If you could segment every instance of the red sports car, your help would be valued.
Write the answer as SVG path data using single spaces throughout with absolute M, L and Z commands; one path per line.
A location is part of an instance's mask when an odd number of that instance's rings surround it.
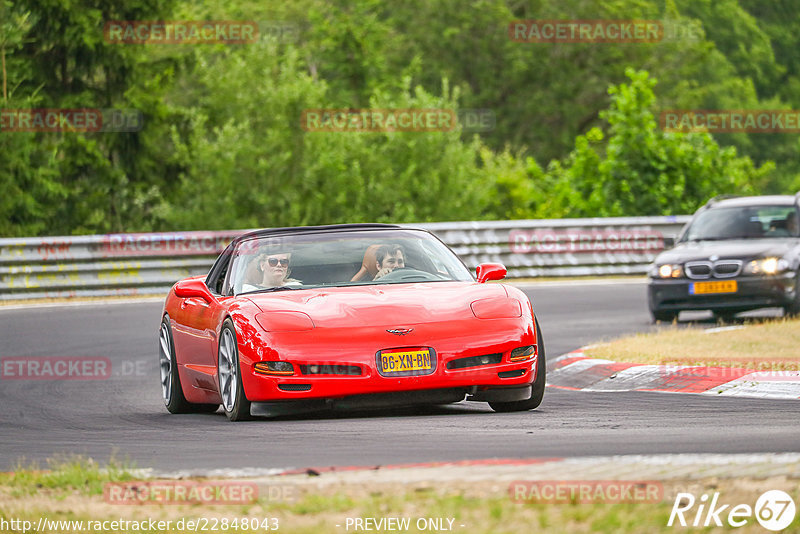
M 187 278 L 175 284 L 165 302 L 159 337 L 162 394 L 170 413 L 213 412 L 221 405 L 232 422 L 272 413 L 277 403 L 300 403 L 322 408 L 344 406 L 367 407 L 485 401 L 497 412 L 535 409 L 541 402 L 545 387 L 545 352 L 539 326 L 527 296 L 514 286 L 484 283 L 504 278 L 507 269 L 498 263 L 477 266 L 477 281 L 452 250 L 429 232 L 392 225 L 354 224 L 330 226 L 270 229 L 252 232 L 235 239 L 219 256 L 207 276 Z

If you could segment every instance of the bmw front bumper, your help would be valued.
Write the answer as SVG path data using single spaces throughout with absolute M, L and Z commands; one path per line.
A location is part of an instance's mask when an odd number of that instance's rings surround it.
M 768 276 L 740 276 L 735 278 L 702 280 L 686 279 L 649 279 L 648 294 L 650 309 L 654 311 L 666 311 L 701 310 L 724 311 L 732 313 L 766 307 L 783 307 L 791 304 L 795 297 L 796 275 L 792 270 L 778 275 Z M 729 281 L 734 279 L 737 284 L 736 292 L 728 293 L 694 294 L 690 291 L 691 285 L 698 282 L 717 281 Z

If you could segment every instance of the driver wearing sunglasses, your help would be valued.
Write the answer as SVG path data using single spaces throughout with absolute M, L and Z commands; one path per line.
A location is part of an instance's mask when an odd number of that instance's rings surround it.
M 301 285 L 302 282 L 288 277 L 290 272 L 290 265 L 291 253 L 261 253 L 256 261 L 257 265 L 257 270 L 260 274 L 260 281 L 254 285 L 250 284 L 245 284 L 242 289 L 245 291 L 254 291 L 261 289 L 291 285 Z

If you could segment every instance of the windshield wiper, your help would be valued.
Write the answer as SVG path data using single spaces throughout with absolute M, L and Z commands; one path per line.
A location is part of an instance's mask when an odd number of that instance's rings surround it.
M 247 292 L 247 294 L 274 292 L 288 290 L 295 290 L 302 289 L 301 287 L 291 286 L 274 286 L 276 287 L 267 288 L 254 291 Z

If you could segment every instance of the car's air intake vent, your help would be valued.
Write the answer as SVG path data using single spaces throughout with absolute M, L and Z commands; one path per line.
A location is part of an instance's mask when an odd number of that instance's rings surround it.
M 310 364 L 306 365 L 300 365 L 300 370 L 303 375 L 343 375 L 358 376 L 362 374 L 361 367 L 353 365 L 335 365 Z
M 497 353 L 495 354 L 491 354 L 471 357 L 454 359 L 448 362 L 446 367 L 450 370 L 455 369 L 460 369 L 480 366 L 500 363 L 502 359 L 502 353 Z
M 311 384 L 279 384 L 278 387 L 280 390 L 287 391 L 309 391 L 311 388 Z

